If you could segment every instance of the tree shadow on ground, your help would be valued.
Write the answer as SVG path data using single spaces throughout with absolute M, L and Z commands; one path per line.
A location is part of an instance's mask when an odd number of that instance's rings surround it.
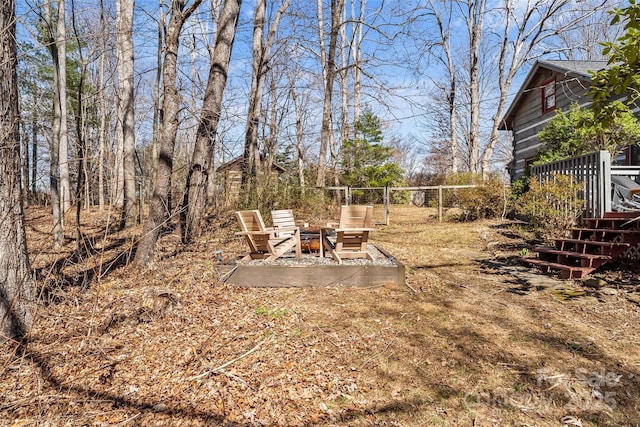
M 459 368 L 482 383 L 486 367 L 491 366 L 512 372 L 512 383 L 519 386 L 506 391 L 508 398 L 527 398 L 533 393 L 548 400 L 552 404 L 561 406 L 571 413 L 599 425 L 615 425 L 610 415 L 613 409 L 623 414 L 625 424 L 634 425 L 640 421 L 640 416 L 634 408 L 640 393 L 640 371 L 636 368 L 611 358 L 605 350 L 606 343 L 600 343 L 569 329 L 547 330 L 530 327 L 538 324 L 543 313 L 538 313 L 536 308 L 523 305 L 526 315 L 519 320 L 495 310 L 474 310 L 472 314 L 474 322 L 468 325 L 458 324 L 452 318 L 449 324 L 431 326 L 437 335 L 447 337 L 450 351 L 448 356 L 454 359 Z M 507 347 L 495 341 L 477 325 L 498 325 L 498 329 L 508 334 L 514 344 Z M 433 304 L 445 307 L 449 305 L 448 297 L 432 293 L 429 298 Z M 564 380 L 561 385 L 556 379 L 558 375 Z M 533 353 L 528 348 L 533 346 L 538 350 Z M 520 391 L 516 388 L 523 388 L 527 393 Z M 523 295 L 514 292 L 517 298 Z M 487 388 L 486 393 L 494 391 Z M 464 390 L 467 394 L 473 390 Z

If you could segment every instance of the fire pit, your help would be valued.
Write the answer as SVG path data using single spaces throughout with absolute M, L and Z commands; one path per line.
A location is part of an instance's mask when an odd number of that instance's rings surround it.
M 309 228 L 305 228 L 300 230 L 301 248 L 303 252 L 311 253 L 315 253 L 319 252 L 320 248 L 320 231 L 319 227 L 311 227 Z
M 361 258 L 345 259 L 340 266 L 332 258 L 320 257 L 317 253 L 303 253 L 301 259 L 296 259 L 292 253 L 289 257 L 281 257 L 271 262 L 265 262 L 261 260 L 241 261 L 233 261 L 229 264 L 219 264 L 215 267 L 218 274 L 219 280 L 230 285 L 245 287 L 298 287 L 321 286 L 346 286 L 363 287 L 380 286 L 391 283 L 404 284 L 405 277 L 405 267 L 390 254 L 370 242 L 367 250 L 372 254 L 373 260 Z

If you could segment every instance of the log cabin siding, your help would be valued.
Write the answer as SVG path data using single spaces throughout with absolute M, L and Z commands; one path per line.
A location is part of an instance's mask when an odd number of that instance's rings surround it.
M 242 185 L 242 170 L 244 163 L 244 158 L 239 156 L 219 166 L 216 170 L 216 180 L 218 188 L 222 191 L 222 200 L 225 205 L 230 206 L 234 205 L 238 200 L 241 193 Z M 273 176 L 278 176 L 285 172 L 285 168 L 277 163 L 272 163 L 269 173 Z M 260 160 L 264 160 L 262 155 Z
M 538 61 L 531 70 L 509 108 L 503 119 L 501 129 L 511 131 L 513 139 L 513 159 L 509 169 L 510 176 L 512 181 L 524 174 L 526 165 L 536 154 L 541 145 L 537 135 L 555 115 L 557 110 L 567 111 L 574 101 L 583 107 L 589 105 L 591 101 L 588 91 L 591 79 L 587 69 L 597 70 L 604 67 L 606 63 L 599 61 Z M 547 111 L 543 111 L 543 85 L 555 78 L 555 108 Z

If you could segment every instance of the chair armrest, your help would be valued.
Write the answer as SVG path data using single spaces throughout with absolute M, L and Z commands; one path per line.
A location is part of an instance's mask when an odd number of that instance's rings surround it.
M 234 234 L 239 236 L 242 235 L 269 235 L 273 233 L 273 231 L 239 231 L 241 232 L 237 232 Z
M 374 228 L 330 228 L 336 232 L 367 232 L 376 231 L 376 229 Z
M 325 226 L 319 226 L 319 229 L 322 230 L 334 230 L 338 228 L 340 224 L 336 223 L 327 223 L 327 225 Z
M 270 229 L 271 232 L 282 232 L 295 231 L 299 231 L 299 227 L 298 226 L 294 226 L 282 227 L 276 226 Z

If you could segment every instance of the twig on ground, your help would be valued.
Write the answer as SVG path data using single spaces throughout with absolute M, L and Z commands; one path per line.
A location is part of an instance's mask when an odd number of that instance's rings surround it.
M 337 348 L 343 351 L 342 347 L 335 343 L 329 338 L 329 334 L 328 334 L 319 327 L 317 326 L 315 326 L 317 330 L 318 330 L 327 336 L 327 341 L 328 341 Z
M 398 335 L 397 331 L 394 337 L 393 337 L 381 351 L 374 355 L 374 356 L 370 357 L 362 363 L 359 369 L 359 372 L 375 358 L 373 357 L 377 357 L 385 353 L 389 348 L 396 340 L 398 336 Z
M 231 373 L 223 369 L 219 370 L 219 372 L 230 378 L 235 380 L 246 386 L 248 388 L 252 390 L 254 389 L 248 384 L 248 383 L 238 376 Z
M 406 280 L 405 279 L 405 284 L 412 292 L 417 293 L 418 293 L 409 283 L 408 284 Z
M 115 425 L 118 426 L 122 426 L 140 417 L 142 413 L 139 413 L 117 424 Z
M 264 343 L 269 339 L 265 339 L 260 341 L 257 345 L 243 354 L 217 367 L 198 375 L 191 377 L 187 378 L 187 380 L 193 380 L 202 378 L 212 373 L 223 370 L 223 369 L 239 360 L 240 360 L 248 356 L 254 352 Z

